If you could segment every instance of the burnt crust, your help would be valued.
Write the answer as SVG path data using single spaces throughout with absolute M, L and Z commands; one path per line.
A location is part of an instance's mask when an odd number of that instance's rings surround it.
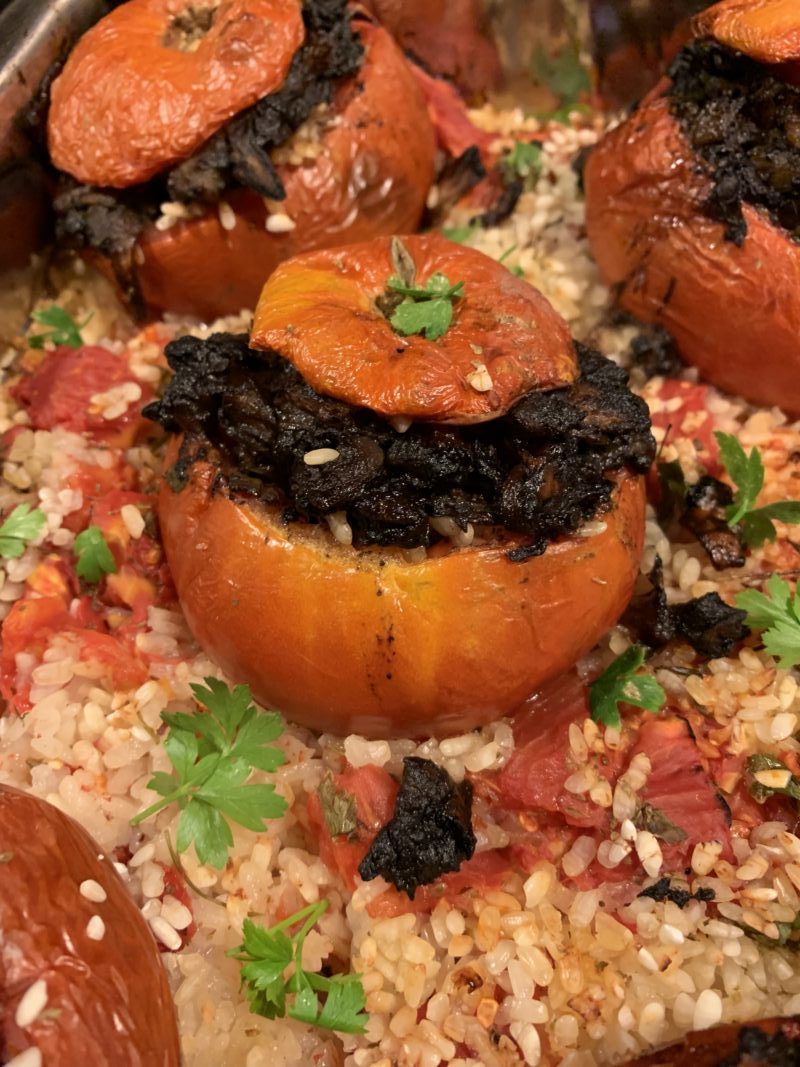
M 158 205 L 165 201 L 214 203 L 219 200 L 226 189 L 238 186 L 252 189 L 260 195 L 281 201 L 286 194 L 268 153 L 287 140 L 306 120 L 318 105 L 332 102 L 338 82 L 359 70 L 364 50 L 344 0 L 306 0 L 302 8 L 306 32 L 305 41 L 293 58 L 287 77 L 280 89 L 233 118 L 191 157 L 150 181 L 126 190 L 109 190 L 80 184 L 63 175 L 60 192 L 54 203 L 57 238 L 78 247 L 91 247 L 114 259 L 120 275 L 131 269 L 130 254 L 143 228 L 160 214 Z
M 145 413 L 172 433 L 183 432 L 198 443 L 207 442 L 217 451 L 226 491 L 284 504 L 287 518 L 319 522 L 332 512 L 345 511 L 356 544 L 388 544 L 408 548 L 431 545 L 441 536 L 431 527 L 430 518 L 450 517 L 465 531 L 467 524 L 497 526 L 532 538 L 520 559 L 542 553 L 552 539 L 574 531 L 608 507 L 614 486 L 611 474 L 624 468 L 644 474 L 655 454 L 646 404 L 628 390 L 626 372 L 590 349 L 576 345 L 582 375 L 570 388 L 529 393 L 505 417 L 469 427 L 415 423 L 403 434 L 374 412 L 317 394 L 279 354 L 250 351 L 245 335 L 216 334 L 205 340 L 187 337 L 169 343 L 165 354 L 175 374 L 162 399 L 146 407 Z M 336 449 L 337 460 L 310 467 L 302 456 L 318 448 Z
M 703 208 L 709 217 L 724 224 L 726 238 L 740 246 L 746 238 L 747 225 L 742 212 L 743 202 L 760 208 L 792 239 L 800 242 L 800 89 L 773 76 L 770 67 L 713 40 L 703 39 L 684 46 L 668 71 L 671 82 L 667 92 L 671 111 L 712 180 L 712 191 Z

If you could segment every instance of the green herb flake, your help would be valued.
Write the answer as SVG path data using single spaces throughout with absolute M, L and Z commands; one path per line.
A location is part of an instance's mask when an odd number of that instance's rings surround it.
M 795 801 L 800 801 L 800 780 L 795 776 L 791 774 L 785 764 L 777 758 L 765 753 L 758 753 L 749 757 L 746 763 L 749 791 L 757 802 L 763 803 L 770 797 L 777 794 L 792 797 Z M 779 777 L 786 780 L 786 785 L 776 785 L 768 784 L 770 772 L 779 772 Z M 759 776 L 767 779 L 767 781 L 759 780 Z
M 772 575 L 766 583 L 767 594 L 752 590 L 746 590 L 738 594 L 735 599 L 736 607 L 747 612 L 745 623 L 753 629 L 762 631 L 762 639 L 766 651 L 775 658 L 780 669 L 790 669 L 800 664 L 800 601 L 796 589 L 794 595 L 788 583 L 777 575 Z
M 230 821 L 256 832 L 263 831 L 266 820 L 280 817 L 286 810 L 286 802 L 271 783 L 248 783 L 251 773 L 257 769 L 271 774 L 286 761 L 283 752 L 269 744 L 282 734 L 283 724 L 279 714 L 262 712 L 254 705 L 249 686 L 238 685 L 232 690 L 216 678 L 205 678 L 205 686 L 195 685 L 191 687 L 197 702 L 207 710 L 203 714 L 163 713 L 162 718 L 170 729 L 164 743 L 167 755 L 174 769 L 173 773 L 156 772 L 147 785 L 162 798 L 131 820 L 131 825 L 137 825 L 175 802 L 181 810 L 176 839 L 177 851 L 184 852 L 193 842 L 199 861 L 219 869 L 225 866 L 233 838 Z
M 800 523 L 800 501 L 786 501 L 773 503 L 759 508 L 754 506 L 764 484 L 765 476 L 763 462 L 758 448 L 754 447 L 748 455 L 734 435 L 716 431 L 715 436 L 719 445 L 721 457 L 728 473 L 736 488 L 733 502 L 726 510 L 726 521 L 730 527 L 740 524 L 742 538 L 749 547 L 754 548 L 775 540 L 777 535 L 773 520 L 781 521 L 789 524 Z
M 31 316 L 32 320 L 39 325 L 47 328 L 41 333 L 29 336 L 27 340 L 30 347 L 41 350 L 47 342 L 57 345 L 75 348 L 80 347 L 83 343 L 81 332 L 92 318 L 92 313 L 80 325 L 61 307 L 55 304 L 46 308 L 34 311 Z
M 304 908 L 268 929 L 247 919 L 243 921 L 243 943 L 226 953 L 241 963 L 241 977 L 252 1012 L 271 1019 L 288 1016 L 303 1023 L 338 1032 L 354 1034 L 363 1034 L 368 1018 L 365 1012 L 366 997 L 361 980 L 356 974 L 328 977 L 302 969 L 302 954 L 305 938 L 329 907 L 327 899 Z M 299 926 L 297 933 L 290 934 L 291 929 Z
M 428 340 L 438 340 L 451 325 L 453 313 L 453 303 L 464 296 L 464 281 L 452 284 L 444 274 L 437 272 L 430 276 L 424 287 L 406 284 L 403 279 L 396 275 L 391 276 L 387 283 L 388 291 L 403 296 L 403 301 L 393 312 L 390 321 L 394 329 L 402 335 L 424 334 Z
M 661 840 L 670 845 L 682 843 L 687 837 L 686 832 L 679 826 L 671 821 L 662 810 L 644 801 L 639 806 L 632 821 L 637 829 L 648 831 Z
M 644 664 L 645 651 L 642 646 L 634 645 L 619 656 L 589 688 L 589 701 L 592 720 L 617 729 L 621 724 L 618 704 L 624 703 L 655 712 L 662 708 L 666 700 L 666 694 L 658 682 L 650 676 L 638 673 Z
M 76 568 L 77 575 L 89 584 L 97 584 L 105 574 L 117 572 L 117 566 L 111 551 L 100 528 L 96 526 L 90 526 L 76 536 L 74 543 L 74 550 L 77 561 Z
M 542 147 L 540 143 L 535 141 L 516 141 L 512 149 L 502 157 L 500 166 L 509 180 L 521 180 L 526 191 L 532 190 L 541 173 L 542 167 Z
M 470 240 L 475 233 L 479 231 L 480 227 L 475 224 L 467 224 L 465 225 L 447 228 L 443 228 L 442 235 L 447 239 L 458 244 L 464 244 Z
M 318 795 L 324 820 L 327 828 L 332 837 L 354 833 L 358 824 L 356 802 L 354 796 L 344 790 L 337 788 L 330 774 L 326 774 L 318 790 Z
M 579 99 L 582 94 L 591 91 L 591 80 L 588 71 L 581 61 L 576 47 L 569 43 L 557 55 L 551 55 L 540 47 L 535 54 L 531 66 L 532 76 L 539 83 L 548 87 L 559 100 L 560 106 L 556 114 L 546 117 L 566 119 L 570 112 L 580 107 Z
M 44 512 L 40 508 L 31 509 L 30 504 L 24 503 L 14 508 L 0 527 L 0 556 L 7 559 L 17 558 L 22 555 L 28 543 L 37 537 L 44 527 L 46 520 Z

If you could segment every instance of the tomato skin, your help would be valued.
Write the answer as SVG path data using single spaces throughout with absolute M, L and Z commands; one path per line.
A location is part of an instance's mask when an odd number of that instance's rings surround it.
M 34 430 L 52 430 L 58 427 L 78 433 L 87 433 L 94 440 L 122 448 L 129 447 L 147 425 L 141 414 L 141 408 L 154 396 L 149 384 L 139 382 L 131 372 L 126 358 L 100 346 L 84 346 L 77 348 L 61 346 L 45 354 L 33 371 L 11 387 L 12 395 L 26 408 Z M 140 398 L 128 406 L 124 413 L 113 419 L 105 419 L 99 409 L 93 410 L 92 398 L 124 384 L 135 385 L 140 391 Z

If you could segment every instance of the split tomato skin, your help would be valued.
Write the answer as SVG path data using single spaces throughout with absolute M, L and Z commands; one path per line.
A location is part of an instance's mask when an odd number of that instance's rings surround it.
M 86 32 L 77 43 L 52 87 L 48 126 L 48 145 L 53 164 L 82 182 L 103 187 L 124 188 L 145 181 L 167 167 L 188 157 L 231 117 L 280 87 L 305 36 L 299 0 L 227 0 L 218 7 L 211 25 L 191 50 L 172 37 L 176 13 L 188 18 L 192 7 L 167 0 L 127 0 Z
M 279 208 L 293 221 L 294 229 L 276 234 L 265 229 L 267 214 L 262 198 L 247 189 L 231 190 L 225 199 L 237 216 L 234 229 L 224 229 L 216 209 L 199 217 L 183 221 L 163 233 L 150 226 L 138 245 L 143 261 L 136 273 L 144 301 L 154 309 L 194 314 L 207 320 L 254 306 L 266 279 L 281 262 L 302 252 L 414 229 L 419 223 L 434 176 L 436 138 L 423 94 L 408 62 L 385 29 L 367 22 L 358 22 L 358 31 L 366 50 L 360 72 L 339 86 L 330 111 L 337 121 L 322 134 L 323 152 L 298 166 L 281 165 L 276 168 L 287 193 Z
M 432 550 L 425 562 L 409 563 L 399 550 L 340 546 L 323 529 L 302 524 L 282 524 L 280 507 L 234 500 L 215 487 L 217 469 L 200 459 L 191 467 L 187 485 L 177 493 L 164 483 L 160 494 L 159 515 L 165 550 L 183 610 L 199 643 L 234 681 L 249 684 L 260 703 L 280 709 L 290 720 L 337 735 L 355 732 L 375 737 L 446 735 L 472 729 L 511 712 L 528 694 L 575 663 L 617 619 L 631 595 L 642 550 L 645 500 L 642 478 L 621 474 L 602 531 L 555 542 L 541 556 L 514 563 L 506 555 L 521 539 L 509 538 L 478 547 Z M 178 445 L 174 441 L 166 463 L 175 462 Z
M 762 211 L 746 204 L 742 205 L 748 232 L 741 247 L 723 238 L 723 225 L 708 219 L 702 210 L 712 185 L 669 109 L 666 80 L 659 84 L 630 118 L 606 135 L 589 157 L 585 173 L 588 238 L 605 282 L 619 288 L 619 303 L 640 320 L 662 324 L 673 336 L 684 359 L 715 385 L 763 406 L 775 405 L 800 414 L 800 247 Z

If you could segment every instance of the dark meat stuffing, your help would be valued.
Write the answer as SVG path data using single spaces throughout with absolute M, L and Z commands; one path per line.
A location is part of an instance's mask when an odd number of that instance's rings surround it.
M 646 404 L 628 390 L 625 372 L 595 352 L 577 345 L 582 375 L 571 388 L 530 393 L 504 417 L 474 426 L 449 426 L 415 423 L 403 434 L 372 412 L 315 393 L 288 362 L 276 354 L 250 351 L 246 336 L 217 334 L 204 341 L 187 336 L 167 345 L 166 356 L 175 374 L 162 400 L 147 407 L 146 414 L 170 431 L 187 433 L 187 448 L 209 442 L 219 453 L 220 468 L 228 490 L 285 505 L 287 517 L 318 521 L 335 512 L 345 512 L 356 544 L 385 544 L 411 548 L 430 545 L 440 537 L 429 520 L 449 517 L 464 531 L 469 524 L 497 526 L 532 537 L 524 556 L 542 553 L 550 540 L 575 530 L 608 506 L 614 484 L 606 475 L 626 467 L 643 474 L 652 462 L 654 447 Z M 303 456 L 322 448 L 335 450 L 336 459 L 310 466 Z
M 800 241 L 800 89 L 772 76 L 771 68 L 712 40 L 701 40 L 684 47 L 669 70 L 672 84 L 668 91 L 672 110 L 694 150 L 707 165 L 714 185 L 705 209 L 710 217 L 724 223 L 726 238 L 741 246 L 748 230 L 742 212 L 742 202 L 765 209 L 775 224 Z
M 461 864 L 472 857 L 477 842 L 471 825 L 472 788 L 468 782 L 454 783 L 446 771 L 429 760 L 417 757 L 405 757 L 404 773 L 392 818 L 379 832 L 359 867 L 359 873 L 365 882 L 381 875 L 413 900 L 417 887 L 431 883 L 442 874 L 458 870 Z

